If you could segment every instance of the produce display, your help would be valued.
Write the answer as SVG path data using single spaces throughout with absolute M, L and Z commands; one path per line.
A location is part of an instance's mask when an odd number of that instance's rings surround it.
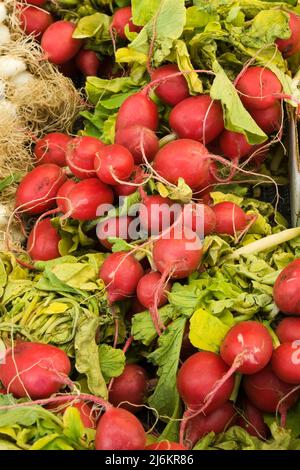
M 0 6 L 0 450 L 170 450 L 177 452 L 192 450 L 300 450 L 300 227 L 292 227 L 289 203 L 289 131 L 300 110 L 300 7 L 295 0 L 278 1 L 244 0 L 35 0 L 27 1 L 6 0 Z

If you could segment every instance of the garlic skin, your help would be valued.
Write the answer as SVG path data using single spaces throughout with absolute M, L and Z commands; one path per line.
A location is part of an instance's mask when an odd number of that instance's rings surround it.
M 11 36 L 9 28 L 5 25 L 4 24 L 0 24 L 0 46 L 5 45 L 7 45 L 11 40 Z
M 29 72 L 25 71 L 18 74 L 14 77 L 12 78 L 10 82 L 17 88 L 21 88 L 25 86 L 33 80 L 34 80 L 34 76 Z
M 10 55 L 5 55 L 0 57 L 0 78 L 5 79 L 10 79 L 21 73 L 26 71 L 26 65 L 24 61 Z
M 0 2 L 0 23 L 1 23 L 6 20 L 8 16 L 7 12 L 7 8 L 6 7 L 5 2 Z

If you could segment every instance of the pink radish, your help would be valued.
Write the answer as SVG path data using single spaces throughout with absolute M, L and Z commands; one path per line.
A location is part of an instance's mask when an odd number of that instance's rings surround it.
M 289 57 L 297 53 L 300 49 L 300 17 L 294 13 L 288 12 L 287 13 L 290 17 L 289 21 L 289 25 L 291 32 L 291 36 L 287 39 L 277 39 L 276 42 L 278 48 L 282 53 L 285 58 Z
M 252 109 L 249 111 L 251 115 L 260 128 L 268 135 L 273 133 L 279 131 L 282 125 L 282 109 L 280 101 L 276 101 L 273 105 L 265 109 Z
M 292 342 L 283 343 L 275 349 L 273 354 L 272 361 L 272 368 L 277 377 L 286 383 L 298 385 L 300 384 L 300 339 Z
M 141 27 L 133 24 L 132 19 L 132 10 L 130 6 L 126 7 L 123 7 L 115 11 L 112 22 L 111 26 L 112 30 L 114 30 L 119 38 L 125 40 L 126 40 L 125 27 L 128 25 L 130 33 L 131 32 L 138 32 L 143 28 Z
M 67 179 L 65 182 L 59 189 L 56 196 L 56 202 L 58 209 L 62 212 L 66 212 L 68 211 L 69 203 L 68 195 L 71 190 L 72 189 L 76 186 L 76 182 L 75 181 L 71 179 Z
M 123 128 L 128 128 L 134 125 L 140 125 L 155 131 L 157 130 L 159 118 L 157 105 L 144 93 L 137 93 L 130 96 L 124 101 L 119 110 L 116 123 L 116 132 Z
M 19 15 L 22 28 L 27 35 L 33 34 L 35 38 L 39 39 L 46 29 L 53 23 L 53 19 L 52 15 L 48 12 L 34 6 L 27 6 L 23 5 L 25 6 L 21 6 Z
M 81 47 L 83 41 L 73 38 L 72 36 L 76 28 L 76 25 L 68 21 L 60 20 L 50 25 L 43 34 L 41 41 L 41 46 L 45 54 L 45 57 L 51 62 L 58 65 L 67 62 L 75 56 Z
M 77 54 L 75 58 L 75 63 L 79 71 L 86 76 L 97 76 L 99 69 L 101 65 L 100 61 L 97 56 L 96 52 L 89 50 L 81 49 Z
M 248 155 L 254 151 L 255 147 L 247 142 L 246 138 L 243 134 L 230 131 L 224 130 L 222 134 L 220 135 L 219 140 L 220 149 L 222 154 L 223 155 L 228 158 L 237 161 L 243 157 Z
M 274 300 L 277 306 L 283 313 L 293 315 L 300 315 L 300 291 L 299 287 L 300 275 L 300 259 L 296 259 L 284 268 L 277 278 L 273 288 L 273 292 Z
M 68 147 L 67 156 L 67 163 L 70 169 L 74 175 L 81 179 L 90 178 L 96 177 L 96 173 L 94 169 L 94 161 L 97 154 L 106 146 L 101 140 L 94 137 L 86 136 L 74 138 Z
M 119 217 L 113 217 L 97 225 L 97 236 L 100 242 L 103 246 L 109 250 L 111 249 L 112 245 L 108 240 L 108 238 L 121 238 L 129 242 L 130 241 L 129 228 L 130 223 L 134 220 L 132 217 L 126 216 Z
M 46 0 L 27 0 L 26 3 L 27 3 L 38 6 L 43 6 L 46 2 Z
M 152 72 L 151 77 L 151 81 L 161 80 L 161 82 L 155 89 L 155 93 L 160 99 L 164 103 L 170 106 L 174 106 L 186 98 L 188 98 L 190 94 L 187 82 L 183 75 L 173 76 L 175 77 L 168 78 L 169 76 L 180 72 L 178 66 L 174 64 L 168 64 L 159 67 Z
M 38 164 L 53 163 L 57 165 L 62 167 L 66 166 L 66 155 L 68 144 L 72 141 L 72 137 L 66 134 L 60 133 L 49 133 L 42 138 L 37 141 L 34 148 L 34 153 Z
M 159 149 L 159 141 L 156 135 L 152 130 L 140 125 L 134 125 L 127 128 L 122 128 L 117 131 L 115 139 L 115 143 L 119 144 L 127 148 L 131 153 L 134 159 L 136 165 L 144 163 L 143 152 L 150 163 L 154 158 Z
M 171 226 L 173 223 L 176 216 L 172 210 L 172 206 L 174 202 L 168 198 L 164 198 L 159 195 L 154 195 L 148 196 L 143 191 L 144 195 L 140 207 L 139 213 L 139 217 L 141 228 L 150 235 L 157 235 L 163 230 Z
M 142 168 L 138 166 L 134 166 L 134 168 L 129 181 L 128 184 L 124 183 L 119 183 L 113 186 L 114 191 L 117 196 L 120 197 L 124 197 L 136 192 L 138 185 L 144 181 L 147 177 L 147 175 Z M 129 183 L 134 183 L 133 185 Z
M 109 392 L 109 400 L 114 406 L 126 409 L 134 414 L 141 410 L 145 395 L 147 386 L 147 374 L 144 368 L 136 364 L 127 364 L 122 374 L 113 380 L 112 386 Z
M 259 438 L 260 439 L 267 439 L 269 432 L 268 428 L 264 421 L 262 412 L 257 408 L 248 400 L 244 399 L 242 404 L 243 404 L 242 414 L 239 417 L 236 424 L 244 429 L 251 435 Z
M 279 339 L 281 343 L 291 342 L 295 341 L 300 340 L 300 318 L 291 317 L 287 317 L 282 320 L 281 320 L 276 329 L 276 334 Z
M 58 244 L 61 238 L 55 229 L 52 225 L 50 219 L 45 219 L 36 223 L 31 231 L 27 241 L 27 251 L 31 258 L 36 261 L 39 260 L 45 261 L 61 257 L 58 249 Z
M 172 129 L 180 139 L 190 139 L 202 142 L 206 145 L 215 139 L 224 129 L 223 112 L 220 103 L 214 101 L 207 95 L 201 95 L 187 98 L 176 105 L 171 112 L 169 122 Z
M 216 225 L 216 217 L 215 213 L 212 208 L 205 204 L 200 204 L 190 203 L 183 206 L 183 224 L 191 229 L 201 238 L 214 232 Z
M 216 221 L 215 232 L 218 234 L 226 234 L 234 236 L 236 233 L 241 231 L 246 228 L 248 221 L 247 215 L 245 213 L 237 204 L 227 201 L 229 202 L 222 202 L 217 204 L 212 207 L 216 217 Z
M 134 160 L 132 155 L 128 149 L 119 144 L 105 145 L 100 151 L 96 153 L 94 160 L 94 167 L 98 177 L 102 182 L 113 186 L 129 179 L 134 169 Z

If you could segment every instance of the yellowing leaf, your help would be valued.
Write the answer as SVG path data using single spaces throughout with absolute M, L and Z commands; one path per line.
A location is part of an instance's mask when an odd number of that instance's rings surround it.
M 230 326 L 224 323 L 217 317 L 212 315 L 204 309 L 198 309 L 193 315 L 190 320 L 190 327 L 189 338 L 193 346 L 197 347 L 196 348 L 214 352 L 218 352 L 221 343 L 230 327 Z
M 175 40 L 175 47 L 177 64 L 180 70 L 184 72 L 191 72 L 184 75 L 184 76 L 188 84 L 191 94 L 203 93 L 203 88 L 201 80 L 199 78 L 197 73 L 193 71 L 194 69 L 191 62 L 189 53 L 186 45 L 183 40 Z
M 136 62 L 143 65 L 147 63 L 147 55 L 137 51 L 133 49 L 125 48 L 121 48 L 116 51 L 115 57 L 117 63 L 132 63 L 132 62 L 136 63 Z
M 49 306 L 45 307 L 42 311 L 42 313 L 47 314 L 58 314 L 63 313 L 68 310 L 69 306 L 67 304 L 59 302 L 52 302 Z

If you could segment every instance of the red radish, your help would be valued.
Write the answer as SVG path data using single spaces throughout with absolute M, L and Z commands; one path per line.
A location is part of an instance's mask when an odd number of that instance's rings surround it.
M 144 181 L 147 177 L 147 175 L 143 170 L 143 169 L 137 166 L 135 166 L 133 171 L 131 175 L 129 183 L 133 183 L 133 185 L 124 183 L 122 184 L 117 184 L 113 187 L 115 194 L 119 197 L 124 197 L 134 193 L 137 189 L 138 185 Z
M 268 428 L 264 421 L 262 412 L 252 404 L 249 400 L 245 399 L 242 404 L 243 406 L 242 414 L 239 417 L 236 424 L 244 429 L 251 435 L 259 438 L 260 439 L 267 439 L 269 432 Z
M 114 379 L 111 389 L 109 392 L 109 400 L 113 405 L 117 407 L 119 406 L 135 414 L 142 409 L 138 406 L 143 404 L 145 394 L 147 386 L 147 374 L 144 368 L 136 364 L 127 364 L 124 369 L 123 373 L 118 377 Z M 130 402 L 128 403 L 121 403 L 123 402 Z
M 5 362 L 0 365 L 0 379 L 5 388 L 17 398 L 25 397 L 29 395 L 31 399 L 37 399 L 46 398 L 53 394 L 58 392 L 66 383 L 67 377 L 71 370 L 71 365 L 68 357 L 64 351 L 52 345 L 33 342 L 18 342 L 14 347 L 7 350 L 5 356 Z
M 16 193 L 16 208 L 19 208 L 20 212 L 25 212 L 28 214 L 33 215 L 40 214 L 52 208 L 55 204 L 55 198 L 60 187 L 66 179 L 65 173 L 62 168 L 54 164 L 44 164 L 35 168 L 25 175 L 18 186 Z
M 214 232 L 216 224 L 216 216 L 212 208 L 205 204 L 190 203 L 183 206 L 183 222 L 184 226 L 190 227 L 194 233 L 195 231 L 200 238 L 201 238 Z
M 94 159 L 94 166 L 97 176 L 102 182 L 113 186 L 129 179 L 134 169 L 134 160 L 132 155 L 128 149 L 121 145 L 117 144 L 105 145 L 96 155 Z
M 186 139 L 181 139 L 167 144 L 159 150 L 154 160 L 154 168 L 159 175 L 170 183 L 177 185 L 179 178 L 183 178 L 185 182 L 191 189 L 196 190 L 206 187 L 209 183 L 210 177 L 209 173 L 210 163 L 209 152 L 201 143 L 194 140 Z
M 243 134 L 226 130 L 220 135 L 219 142 L 221 153 L 226 157 L 233 160 L 237 160 L 248 155 L 254 151 L 255 147 L 247 142 L 246 138 Z
M 145 448 L 146 440 L 146 435 L 142 425 L 138 419 L 133 414 L 126 410 L 121 408 L 111 408 L 105 412 L 98 422 L 95 440 L 95 446 L 96 450 L 142 450 Z
M 188 98 L 182 101 L 173 108 L 170 115 L 169 122 L 172 129 L 178 136 L 181 139 L 192 139 L 202 142 L 206 145 L 215 139 L 224 129 L 223 112 L 220 103 L 212 100 L 208 95 L 201 95 Z
M 276 101 L 272 106 L 265 109 L 253 109 L 249 111 L 251 115 L 260 128 L 268 135 L 278 131 L 282 125 L 282 109 L 280 101 Z
M 130 223 L 134 220 L 132 217 L 126 216 L 122 216 L 120 217 L 113 217 L 97 225 L 97 236 L 100 242 L 103 246 L 109 250 L 111 249 L 112 245 L 108 240 L 108 238 L 121 238 L 129 242 L 130 241 L 129 228 Z
M 59 189 L 56 196 L 56 202 L 57 206 L 61 212 L 67 212 L 68 210 L 69 205 L 70 207 L 68 196 L 69 192 L 76 186 L 76 182 L 71 179 L 67 179 L 65 182 Z
M 112 30 L 114 30 L 119 38 L 125 40 L 126 40 L 125 28 L 128 24 L 129 30 L 131 32 L 138 32 L 143 28 L 140 26 L 134 25 L 132 21 L 132 10 L 130 6 L 126 7 L 124 7 L 119 9 L 115 11 L 112 22 L 111 26 Z
M 131 316 L 136 315 L 134 314 L 139 313 L 145 311 L 145 307 L 141 304 L 137 298 L 135 297 L 132 302 L 131 311 Z
M 72 141 L 72 137 L 68 135 L 61 133 L 49 133 L 42 138 L 37 141 L 34 148 L 34 153 L 38 164 L 53 163 L 57 165 L 62 167 L 66 166 L 66 156 L 67 148 L 68 144 Z
M 229 368 L 222 358 L 213 352 L 202 351 L 194 354 L 185 361 L 178 372 L 177 381 L 177 386 L 179 394 L 189 409 L 196 410 L 202 407 L 214 386 L 220 381 L 227 372 Z M 212 401 L 205 413 L 210 413 L 226 403 L 229 399 L 234 386 L 234 379 L 232 375 L 225 381 L 214 396 Z
M 300 291 L 299 287 L 300 275 L 300 259 L 296 259 L 284 268 L 277 278 L 273 288 L 273 292 L 274 300 L 277 306 L 283 313 L 293 315 L 300 315 Z
M 185 233 L 179 233 L 173 230 L 166 235 L 166 238 L 160 238 L 154 242 L 153 249 L 153 259 L 156 267 L 166 278 L 169 276 L 173 279 L 182 279 L 189 276 L 194 271 L 197 269 L 201 262 L 202 256 L 202 246 L 200 240 L 196 234 L 185 227 L 183 231 Z
M 83 221 L 88 220 L 92 220 L 96 218 L 99 207 L 103 204 L 112 204 L 113 200 L 113 193 L 111 189 L 96 178 L 88 178 L 90 179 L 83 180 L 73 186 L 69 183 L 64 194 L 64 196 L 68 199 L 65 201 L 57 199 L 60 209 L 64 213 L 75 219 Z M 58 196 L 62 197 L 61 192 Z
M 35 38 L 39 38 L 49 26 L 53 23 L 53 19 L 52 15 L 48 12 L 34 6 L 25 6 L 25 5 L 20 8 L 19 18 L 20 16 L 21 27 L 27 35 L 33 34 Z
M 74 58 L 58 66 L 58 70 L 66 77 L 73 79 L 76 79 L 77 75 L 78 77 L 79 72 L 75 63 L 75 62 Z
M 222 202 L 215 205 L 212 208 L 216 216 L 216 221 L 215 232 L 218 234 L 226 234 L 234 236 L 236 233 L 241 231 L 246 228 L 248 221 L 247 216 L 243 210 L 236 204 L 228 201 L 229 202 Z
M 223 432 L 231 426 L 234 425 L 237 418 L 237 415 L 232 403 L 231 402 L 227 402 L 222 405 L 207 415 L 199 414 L 193 418 L 188 421 L 186 432 L 186 441 L 190 443 L 193 446 L 199 440 L 207 434 L 213 432 L 216 434 Z
M 284 423 L 288 409 L 292 407 L 298 400 L 300 394 L 298 390 L 294 390 L 294 386 L 281 381 L 272 370 L 270 364 L 267 367 L 255 374 L 246 376 L 243 381 L 243 387 L 249 400 L 260 410 L 267 413 L 274 413 L 278 410 L 281 414 L 283 423 Z
M 26 4 L 27 3 L 38 6 L 43 6 L 46 2 L 46 0 L 26 0 Z
M 300 340 L 300 318 L 290 317 L 286 317 L 285 319 L 281 320 L 276 329 L 276 334 L 279 339 L 281 343 L 291 342 L 295 341 Z
M 275 104 L 279 97 L 278 95 L 282 92 L 282 87 L 281 83 L 275 74 L 270 70 L 264 67 L 255 66 L 247 68 L 238 80 L 236 87 L 240 95 L 240 98 L 246 108 L 253 109 L 267 109 Z
M 75 408 L 79 411 L 81 420 L 85 428 L 96 429 L 96 418 L 92 406 L 82 401 L 78 401 L 80 402 L 66 400 L 66 403 L 59 403 L 59 405 L 55 404 L 49 404 L 46 408 L 54 412 L 62 414 L 64 413 L 66 409 L 70 407 Z
M 117 133 L 121 128 L 128 128 L 134 125 L 138 125 L 146 127 L 154 131 L 156 131 L 158 127 L 159 118 L 157 105 L 145 94 L 141 93 L 137 93 L 130 96 L 124 101 L 119 110 L 116 123 L 116 129 Z
M 116 252 L 107 257 L 99 271 L 99 276 L 104 282 L 107 287 L 107 292 L 109 300 L 112 303 L 116 301 L 123 300 L 131 296 L 135 293 L 138 282 L 143 275 L 143 269 L 140 263 L 130 253 L 122 252 Z
M 189 337 L 189 322 L 187 322 L 185 328 L 183 336 L 182 341 L 180 356 L 181 360 L 184 361 L 197 352 L 197 350 L 191 343 Z
M 36 261 L 41 260 L 45 261 L 61 257 L 58 249 L 58 244 L 61 238 L 55 229 L 52 225 L 50 219 L 45 219 L 36 223 L 31 231 L 27 241 L 27 251 L 31 258 Z
M 122 145 L 128 149 L 131 153 L 134 159 L 136 165 L 144 163 L 143 152 L 150 163 L 154 158 L 159 149 L 159 141 L 156 135 L 152 130 L 140 125 L 134 125 L 127 128 L 122 128 L 117 131 L 115 139 L 115 143 Z
M 152 444 L 147 445 L 145 448 L 145 450 L 160 450 L 158 451 L 165 450 L 187 450 L 187 448 L 176 442 L 175 442 L 164 440 L 165 441 L 156 442 Z
M 237 371 L 243 374 L 253 374 L 263 369 L 271 359 L 273 351 L 273 345 L 271 336 L 264 325 L 255 321 L 244 321 L 232 327 L 228 332 L 221 345 L 220 352 L 222 358 L 229 366 L 233 366 L 235 371 Z
M 7 392 L 5 388 L 0 388 L 0 393 L 1 395 L 6 394 L 7 394 Z
M 90 50 L 86 50 L 82 49 L 77 54 L 75 58 L 75 63 L 79 71 L 86 76 L 97 76 L 99 69 L 100 65 L 101 65 L 97 55 L 96 52 Z
M 172 206 L 174 205 L 174 201 L 173 201 L 168 198 L 164 198 L 159 195 L 153 195 L 149 196 L 145 194 L 141 203 L 139 213 L 139 217 L 141 228 L 150 235 L 155 235 L 159 234 L 162 230 L 166 229 L 172 225 L 176 217 L 175 211 L 172 210 Z
M 76 25 L 68 21 L 60 20 L 50 25 L 43 34 L 41 41 L 41 46 L 45 54 L 45 57 L 51 62 L 58 65 L 67 62 L 75 56 L 81 47 L 83 41 L 73 38 L 72 36 L 76 28 Z
M 289 16 L 289 25 L 291 32 L 291 36 L 287 39 L 283 39 L 277 38 L 276 43 L 278 48 L 286 58 L 292 56 L 300 50 L 300 17 L 294 13 L 288 12 L 287 13 Z
M 90 178 L 96 177 L 96 173 L 94 169 L 94 161 L 97 154 L 102 151 L 105 145 L 101 140 L 94 137 L 87 136 L 83 136 L 74 138 L 68 147 L 67 156 L 67 163 L 70 169 L 74 175 L 81 179 Z
M 154 70 L 151 75 L 151 81 L 161 80 L 161 83 L 155 87 L 155 93 L 160 99 L 164 103 L 170 106 L 174 106 L 186 98 L 188 98 L 190 94 L 187 82 L 184 76 L 182 75 L 175 76 L 171 78 L 168 78 L 169 76 L 180 72 L 178 66 L 174 64 L 168 64 L 160 67 Z
M 277 347 L 273 353 L 272 362 L 272 368 L 277 377 L 286 383 L 298 385 L 300 384 L 300 340 L 298 340 L 291 342 L 284 343 Z

